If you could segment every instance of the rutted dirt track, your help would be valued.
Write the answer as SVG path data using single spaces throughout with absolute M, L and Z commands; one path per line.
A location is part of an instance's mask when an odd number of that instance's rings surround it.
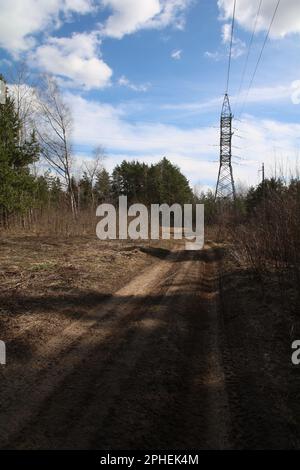
M 219 249 L 207 246 L 202 252 L 173 251 L 166 259 L 160 259 L 123 288 L 62 331 L 58 331 L 21 367 L 7 364 L 1 385 L 1 409 L 0 448 L 96 449 L 213 448 L 230 448 L 228 409 L 219 341 L 218 274 L 217 268 Z

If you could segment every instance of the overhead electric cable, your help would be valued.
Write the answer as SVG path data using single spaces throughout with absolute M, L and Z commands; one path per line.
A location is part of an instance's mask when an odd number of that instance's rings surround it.
M 236 107 L 239 100 L 240 94 L 243 86 L 246 73 L 248 66 L 250 55 L 251 49 L 253 44 L 254 38 L 256 31 L 258 20 L 260 14 L 262 3 L 263 0 L 259 0 L 258 10 L 257 11 L 255 19 L 252 33 L 248 48 L 247 54 L 243 70 L 237 98 Z
M 228 65 L 227 76 L 226 89 L 225 94 L 228 94 L 229 85 L 230 75 L 231 66 L 232 52 L 233 41 L 234 33 L 235 18 L 236 4 L 236 0 L 234 0 L 233 13 L 232 17 L 231 32 L 230 44 L 229 55 Z
M 250 82 L 243 105 L 240 112 L 239 116 L 241 116 L 244 110 L 249 94 L 250 90 L 252 86 L 260 63 L 262 58 L 263 53 L 270 35 L 271 29 L 272 27 L 277 13 L 281 0 L 277 0 L 277 2 L 271 21 L 265 38 L 258 58 L 253 74 L 251 78 Z

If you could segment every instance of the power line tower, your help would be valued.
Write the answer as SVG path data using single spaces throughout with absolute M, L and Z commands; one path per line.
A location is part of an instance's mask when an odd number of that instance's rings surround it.
M 235 200 L 236 196 L 231 159 L 232 157 L 232 122 L 233 116 L 231 110 L 228 94 L 226 92 L 224 99 L 221 115 L 220 124 L 220 162 L 217 185 L 215 195 L 215 199 L 231 199 Z

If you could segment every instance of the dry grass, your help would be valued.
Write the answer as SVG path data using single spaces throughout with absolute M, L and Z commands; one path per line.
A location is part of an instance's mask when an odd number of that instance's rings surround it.
M 300 213 L 299 199 L 289 195 L 282 196 L 275 194 L 261 206 L 247 224 L 242 225 L 232 231 L 233 251 L 238 262 L 242 266 L 244 265 L 252 269 L 261 282 L 265 284 L 267 279 L 271 277 L 275 279 L 277 283 L 276 288 L 280 290 L 282 296 L 289 299 L 289 294 L 287 294 L 286 284 L 292 285 L 294 289 L 298 294 L 298 303 L 300 299 Z
M 142 270 L 153 262 L 155 258 L 141 249 L 143 244 L 135 245 L 131 243 L 109 242 L 100 241 L 91 236 L 71 237 L 57 237 L 13 236 L 5 237 L 1 235 L 0 240 L 0 328 L 2 340 L 9 341 L 28 328 L 40 336 L 39 341 L 46 334 L 47 326 L 61 328 L 93 307 L 98 305 Z
M 232 409 L 233 434 L 237 439 L 237 446 L 243 448 L 245 436 L 251 439 L 248 443 L 249 448 L 299 448 L 300 443 L 299 424 L 300 410 L 298 396 L 300 377 L 298 368 L 292 365 L 291 360 L 292 351 L 291 346 L 293 340 L 299 337 L 300 329 L 299 315 L 296 311 L 297 291 L 291 279 L 287 277 L 283 279 L 284 297 L 278 286 L 277 272 L 274 267 L 264 274 L 262 282 L 253 266 L 242 258 L 237 259 L 235 250 L 227 250 L 222 263 L 220 281 L 221 289 L 222 319 L 224 342 L 223 346 L 225 371 L 230 367 L 227 384 L 228 393 L 234 402 Z M 242 416 L 248 420 L 248 427 L 244 428 Z

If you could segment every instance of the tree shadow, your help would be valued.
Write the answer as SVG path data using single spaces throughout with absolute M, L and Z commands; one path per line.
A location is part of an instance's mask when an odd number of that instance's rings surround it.
M 209 248 L 201 250 L 178 250 L 174 251 L 163 248 L 157 247 L 140 247 L 141 251 L 152 256 L 160 259 L 164 259 L 168 258 L 168 261 L 181 262 L 194 260 L 195 261 L 211 262 L 220 261 L 224 255 L 224 247 Z

